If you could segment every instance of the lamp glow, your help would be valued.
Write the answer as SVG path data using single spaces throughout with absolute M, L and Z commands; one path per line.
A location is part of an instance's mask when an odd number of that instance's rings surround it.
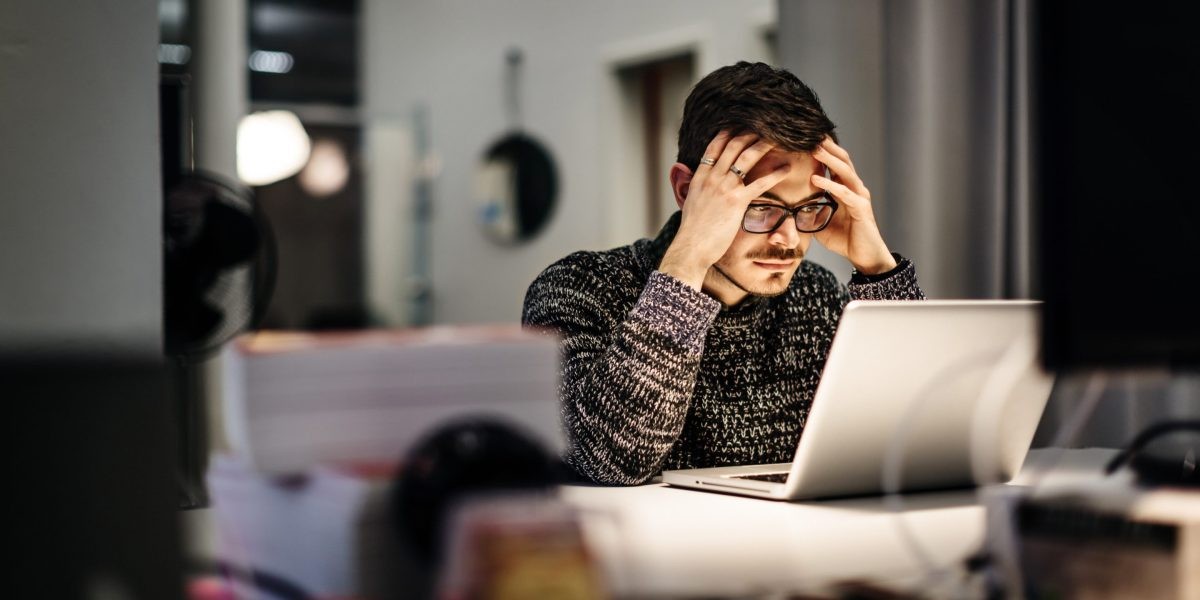
M 255 186 L 267 185 L 293 176 L 305 166 L 311 153 L 311 142 L 299 118 L 293 112 L 282 110 L 255 112 L 242 118 L 238 126 L 237 141 L 237 166 L 239 178 L 248 185 Z
M 248 62 L 249 68 L 253 71 L 266 73 L 285 74 L 291 71 L 294 64 L 294 58 L 290 53 L 274 51 L 256 50 L 249 55 Z
M 328 139 L 318 139 L 313 143 L 310 160 L 298 176 L 300 185 L 309 193 L 318 198 L 331 196 L 342 190 L 346 185 L 350 176 L 350 165 L 345 151 L 338 142 Z
M 190 47 L 186 45 L 172 44 L 160 44 L 158 52 L 158 62 L 164 64 L 186 65 L 190 59 L 191 51 Z

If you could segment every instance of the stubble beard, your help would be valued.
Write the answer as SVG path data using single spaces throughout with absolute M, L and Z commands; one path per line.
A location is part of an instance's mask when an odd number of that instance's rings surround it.
M 723 279 L 735 287 L 753 297 L 766 298 L 778 296 L 787 291 L 791 280 L 799 268 L 799 264 L 789 272 L 778 272 L 770 274 L 766 282 L 761 285 L 752 285 L 739 281 L 731 275 L 718 263 L 712 267 Z
M 724 257 L 711 267 L 725 282 L 752 297 L 763 298 L 769 298 L 781 295 L 787 291 L 791 281 L 803 260 L 805 252 L 802 247 L 788 248 L 772 245 L 747 252 L 744 256 L 739 259 Z M 765 282 L 759 285 L 749 284 L 734 277 L 731 273 L 736 265 L 735 260 L 755 261 L 764 259 L 773 261 L 780 260 L 797 260 L 796 266 L 789 271 L 779 271 L 771 273 Z M 758 267 L 749 267 L 753 269 Z

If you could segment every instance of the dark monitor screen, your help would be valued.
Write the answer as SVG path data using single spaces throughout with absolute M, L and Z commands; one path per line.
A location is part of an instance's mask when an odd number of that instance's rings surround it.
M 1033 29 L 1033 116 L 1034 198 L 1039 222 L 1040 284 L 1044 299 L 1043 356 L 1046 367 L 1055 370 L 1142 367 L 1200 370 L 1200 257 L 1200 67 L 1200 2 L 1154 1 L 1111 7 L 1082 1 L 1037 3 Z
M 48 356 L 0 358 L 0 373 L 11 431 L 5 436 L 12 449 L 6 475 L 4 538 L 14 552 L 8 560 L 10 576 L 4 586 L 4 598 L 125 598 L 137 600 L 182 600 L 184 596 L 184 557 L 175 477 L 173 419 L 166 392 L 165 366 L 157 360 L 122 362 L 93 356 L 72 358 Z

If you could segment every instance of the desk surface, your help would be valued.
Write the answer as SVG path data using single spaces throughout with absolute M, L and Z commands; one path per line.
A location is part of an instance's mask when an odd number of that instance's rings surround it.
M 651 484 L 632 488 L 565 486 L 562 496 L 584 513 L 583 521 L 588 541 L 616 594 L 623 596 L 748 596 L 782 592 L 818 592 L 835 583 L 856 580 L 898 589 L 931 589 L 947 572 L 957 575 L 964 560 L 981 549 L 985 538 L 985 511 L 979 490 L 910 494 L 901 499 L 867 498 L 801 503 L 777 502 Z M 1113 451 L 1104 449 L 1066 451 L 1033 450 L 1012 485 L 1057 485 L 1074 479 L 1095 477 Z
M 956 595 L 937 591 L 960 580 L 962 561 L 982 548 L 985 538 L 986 512 L 980 498 L 1006 488 L 905 495 L 899 510 L 882 497 L 819 502 L 791 503 L 742 497 L 651 484 L 634 487 L 563 486 L 560 497 L 581 513 L 587 547 L 598 563 L 613 596 L 628 598 L 755 597 L 827 592 L 829 585 L 854 579 L 893 589 L 920 589 L 938 597 Z M 427 580 L 430 574 L 414 566 L 406 572 L 387 517 L 389 481 L 359 478 L 334 469 L 316 469 L 303 486 L 282 486 L 233 460 L 217 460 L 209 472 L 209 484 L 214 500 L 213 523 L 216 556 L 233 564 L 282 576 L 314 594 L 332 597 L 412 597 L 413 582 Z M 1032 451 L 1013 484 L 1055 486 L 1075 480 L 1096 480 L 1113 450 Z

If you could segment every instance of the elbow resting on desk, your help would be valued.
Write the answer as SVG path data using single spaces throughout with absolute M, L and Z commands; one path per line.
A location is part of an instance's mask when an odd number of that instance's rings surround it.
M 663 436 L 659 439 L 650 440 L 637 438 L 637 433 L 630 430 L 608 432 L 591 428 L 568 427 L 571 439 L 563 461 L 576 473 L 591 482 L 604 485 L 639 485 L 645 483 L 658 474 L 677 436 Z

